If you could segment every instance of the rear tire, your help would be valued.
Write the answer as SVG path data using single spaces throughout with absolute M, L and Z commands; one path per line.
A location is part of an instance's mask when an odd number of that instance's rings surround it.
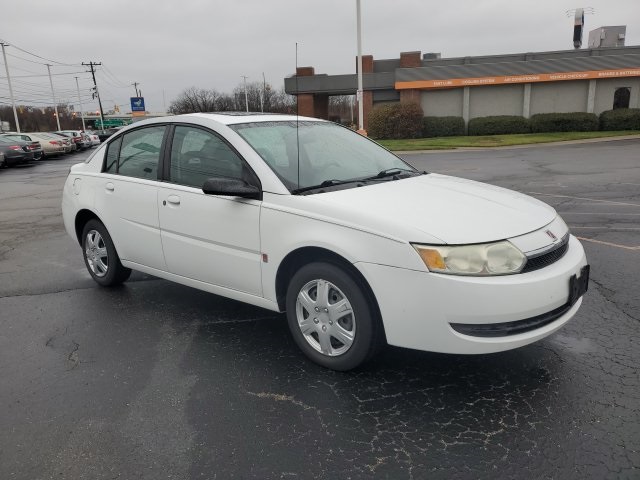
M 92 277 L 99 285 L 107 287 L 118 285 L 122 283 L 128 279 L 131 273 L 131 269 L 123 267 L 121 263 L 112 240 L 105 226 L 99 220 L 91 219 L 84 225 L 82 236 L 82 248 L 86 267 Z
M 318 262 L 302 266 L 293 276 L 287 290 L 286 305 L 288 324 L 295 342 L 308 358 L 320 365 L 334 370 L 345 371 L 356 368 L 371 358 L 380 348 L 384 342 L 384 338 L 381 321 L 374 303 L 356 277 L 345 269 L 331 263 Z

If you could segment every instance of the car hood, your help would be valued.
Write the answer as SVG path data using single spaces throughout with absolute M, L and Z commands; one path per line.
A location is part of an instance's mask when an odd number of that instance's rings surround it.
M 438 242 L 450 244 L 459 244 L 489 242 L 515 237 L 537 230 L 553 221 L 557 214 L 553 208 L 538 200 L 514 191 L 465 179 L 435 174 L 430 174 L 308 196 L 323 211 L 347 221 L 357 227 L 369 229 L 413 242 Z

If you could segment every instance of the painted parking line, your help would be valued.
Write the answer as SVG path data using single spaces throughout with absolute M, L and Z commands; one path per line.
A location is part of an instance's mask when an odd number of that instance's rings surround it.
M 591 202 L 604 203 L 612 205 L 629 206 L 640 207 L 640 204 L 624 202 L 619 202 L 607 200 L 589 198 L 564 195 L 552 194 L 536 192 L 527 192 L 531 195 L 549 196 L 551 197 L 572 199 L 579 200 L 583 200 Z
M 593 230 L 597 230 L 618 231 L 640 231 L 640 227 L 620 227 L 600 226 L 571 226 L 572 229 Z
M 627 213 L 607 212 L 558 212 L 561 216 L 572 215 L 585 215 L 606 216 L 640 216 L 640 213 Z
M 610 242 L 602 241 L 579 236 L 575 237 L 582 241 L 599 244 L 632 251 L 640 251 L 640 246 L 630 246 L 618 244 Z

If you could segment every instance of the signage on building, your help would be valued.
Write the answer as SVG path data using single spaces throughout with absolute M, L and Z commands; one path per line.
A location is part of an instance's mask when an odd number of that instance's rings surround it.
M 450 88 L 472 86 L 514 84 L 544 82 L 576 80 L 628 77 L 640 76 L 640 68 L 634 68 L 630 69 L 608 70 L 573 72 L 566 72 L 535 74 L 503 76 L 494 76 L 470 78 L 460 78 L 431 80 L 401 81 L 395 82 L 395 88 L 399 90 L 404 89 L 431 89 Z

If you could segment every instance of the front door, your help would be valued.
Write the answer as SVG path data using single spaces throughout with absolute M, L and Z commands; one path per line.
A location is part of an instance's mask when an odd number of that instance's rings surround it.
M 168 271 L 177 275 L 242 292 L 262 296 L 259 221 L 261 201 L 232 197 L 205 195 L 201 189 L 205 180 L 214 176 L 246 179 L 254 174 L 240 156 L 214 132 L 194 126 L 178 125 L 175 129 L 171 146 L 170 167 L 163 184 L 159 187 L 158 204 L 162 243 Z

